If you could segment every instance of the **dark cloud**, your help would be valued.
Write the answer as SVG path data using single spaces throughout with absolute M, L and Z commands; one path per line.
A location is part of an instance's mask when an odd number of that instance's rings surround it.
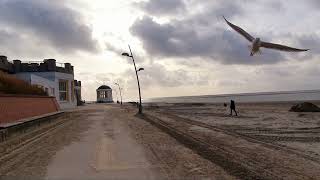
M 318 0 L 308 0 L 312 2 L 310 3 L 309 4 L 313 7 L 319 8 L 320 6 L 320 1 Z
M 51 46 L 61 52 L 87 51 L 92 52 L 97 51 L 97 45 L 96 41 L 92 39 L 92 31 L 90 27 L 83 22 L 81 16 L 75 11 L 64 6 L 63 1 L 53 1 L 31 0 L 26 1 L 24 0 L 0 0 L 0 29 L 8 29 L 13 32 L 26 35 L 37 41 L 44 43 L 40 45 L 39 50 L 43 46 Z M 21 42 L 13 42 L 17 44 Z
M 291 41 L 294 42 L 295 46 L 292 47 L 294 47 L 304 49 L 310 49 L 309 51 L 302 53 L 291 52 L 286 52 L 285 54 L 288 59 L 303 61 L 306 61 L 311 59 L 314 57 L 318 57 L 320 54 L 320 37 L 319 35 L 315 33 L 311 33 L 302 35 L 298 35 L 293 33 L 285 33 L 287 34 L 282 34 L 274 35 L 274 39 L 279 39 L 283 38 Z M 282 44 L 292 46 L 285 41 L 281 42 L 280 43 Z
M 235 32 L 234 32 L 223 22 L 222 15 L 223 15 L 229 18 L 242 16 L 244 12 L 243 8 L 250 2 L 244 1 L 221 0 L 213 1 L 198 1 L 191 0 L 185 1 L 187 6 L 196 9 L 202 9 L 194 12 L 186 12 L 185 17 L 181 20 L 172 19 L 168 23 L 162 24 L 158 23 L 151 17 L 147 15 L 142 18 L 137 20 L 131 27 L 130 32 L 141 40 L 144 48 L 149 55 L 164 58 L 170 57 L 177 58 L 199 58 L 217 61 L 224 64 L 269 64 L 281 61 L 287 59 L 278 52 L 267 50 L 263 50 L 263 56 L 256 56 L 253 58 L 249 56 L 249 51 L 247 47 L 248 43 L 240 36 Z M 276 6 L 276 3 L 269 3 L 268 7 Z M 148 14 L 153 15 L 153 14 L 147 11 Z M 151 3 L 154 1 L 150 1 L 147 3 Z
M 263 64 L 274 63 L 286 59 L 279 52 L 263 49 L 263 55 L 261 56 L 250 57 L 247 46 L 249 43 L 242 37 L 233 31 L 228 29 L 227 25 L 221 23 L 216 26 L 212 26 L 208 27 L 204 26 L 192 26 L 192 24 L 187 24 L 187 21 L 172 21 L 166 24 L 160 24 L 154 21 L 152 18 L 146 16 L 136 21 L 131 28 L 131 33 L 142 41 L 144 48 L 151 56 L 184 58 L 194 58 L 198 57 L 211 60 L 218 61 L 224 64 Z
M 145 2 L 134 3 L 135 6 L 144 11 L 147 15 L 152 16 L 160 17 L 165 16 L 175 20 L 178 16 L 182 18 L 186 21 L 189 21 L 198 24 L 208 24 L 212 23 L 212 20 L 223 15 L 229 17 L 237 15 L 243 14 L 243 7 L 247 2 L 247 0 L 240 1 L 226 0 L 217 0 L 213 1 L 199 0 L 150 0 Z
M 42 46 L 44 42 L 38 41 L 38 40 L 24 34 L 19 33 L 0 29 L 0 54 L 8 56 L 11 59 L 18 59 L 22 57 L 35 58 L 40 58 L 47 57 L 49 53 L 50 55 L 55 53 L 49 48 L 45 46 Z
M 135 3 L 135 5 L 142 9 L 146 12 L 153 15 L 169 15 L 176 14 L 180 12 L 185 10 L 185 5 L 183 1 L 184 0 L 150 0 L 146 2 Z
M 319 37 L 315 35 L 311 36 L 293 34 L 295 32 L 288 28 L 288 34 L 284 34 L 280 31 L 276 33 L 271 26 L 270 31 L 261 31 L 261 26 L 263 26 L 263 22 L 255 29 L 247 28 L 245 24 L 237 23 L 238 20 L 249 23 L 248 20 L 243 20 L 251 17 L 250 12 L 254 15 L 261 11 L 263 13 L 267 12 L 271 13 L 280 11 L 284 14 L 292 13 L 289 8 L 296 5 L 288 6 L 284 2 L 272 1 L 244 1 L 222 0 L 211 1 L 199 0 L 186 0 L 185 3 L 186 10 L 183 14 L 183 18 L 175 18 L 175 15 L 169 16 L 169 21 L 166 23 L 158 23 L 155 15 L 147 11 L 145 16 L 139 19 L 130 27 L 130 33 L 140 39 L 147 54 L 153 57 L 168 58 L 181 58 L 186 59 L 197 58 L 215 61 L 225 64 L 271 64 L 291 59 L 308 59 L 313 56 L 319 55 Z M 281 52 L 262 48 L 262 54 L 250 58 L 248 48 L 249 42 L 232 30 L 222 19 L 222 14 L 234 23 L 239 25 L 250 32 L 254 36 L 261 37 L 264 41 L 279 42 L 289 46 L 305 48 L 311 48 L 311 51 L 307 53 L 293 53 Z M 312 0 L 305 2 L 309 4 L 313 4 L 317 2 Z M 261 18 L 259 17 L 251 19 L 253 20 Z M 279 24 L 285 24 L 285 22 L 279 22 Z M 148 3 L 156 2 L 151 0 Z
M 218 0 L 209 2 L 204 0 L 202 1 L 197 1 L 197 3 L 201 3 L 202 5 L 203 6 L 201 11 L 192 18 L 198 19 L 196 20 L 207 19 L 208 21 L 212 21 L 213 18 L 215 18 L 223 16 L 223 15 L 230 18 L 234 16 L 238 16 L 243 14 L 244 13 L 243 8 L 243 6 L 245 6 L 247 2 L 246 0 L 241 1 L 227 0 Z

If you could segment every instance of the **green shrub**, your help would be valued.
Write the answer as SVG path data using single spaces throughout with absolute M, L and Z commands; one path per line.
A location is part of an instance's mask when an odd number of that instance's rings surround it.
M 41 88 L 40 88 L 35 85 L 31 85 L 24 81 L 16 78 L 16 77 L 12 75 L 6 74 L 0 71 L 0 93 L 7 94 L 14 94 L 33 95 L 47 95 L 45 91 Z

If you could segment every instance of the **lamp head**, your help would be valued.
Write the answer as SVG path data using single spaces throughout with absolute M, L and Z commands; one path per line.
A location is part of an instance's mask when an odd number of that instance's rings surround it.
M 140 71 L 144 70 L 144 68 L 140 68 L 136 71 Z
M 125 52 L 126 53 L 122 53 L 122 56 L 132 57 L 127 53 Z

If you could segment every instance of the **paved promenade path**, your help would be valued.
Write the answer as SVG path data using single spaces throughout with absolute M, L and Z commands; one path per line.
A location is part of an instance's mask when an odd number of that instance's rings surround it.
M 55 178 L 59 179 L 64 178 L 81 179 L 85 177 L 89 177 L 93 179 L 100 179 L 104 177 L 126 179 L 155 179 L 156 177 L 160 177 L 156 170 L 148 161 L 145 156 L 143 149 L 131 136 L 127 126 L 120 118 L 119 113 L 119 109 L 108 106 L 96 105 L 93 112 L 89 111 L 86 117 L 86 122 L 90 122 L 90 126 L 88 130 L 82 134 L 82 138 L 78 141 L 74 142 L 57 152 L 50 163 L 48 167 L 46 176 L 50 179 Z

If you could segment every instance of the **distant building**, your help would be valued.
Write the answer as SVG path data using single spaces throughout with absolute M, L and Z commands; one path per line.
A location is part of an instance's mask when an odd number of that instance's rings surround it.
M 81 99 L 81 81 L 74 80 L 74 70 L 73 66 L 69 63 L 56 63 L 56 59 L 46 59 L 42 62 L 34 62 L 24 63 L 19 60 L 14 60 L 13 63 L 9 62 L 8 61 L 6 56 L 0 56 L 0 70 L 10 74 L 14 74 L 18 78 L 24 80 L 29 83 L 38 86 L 42 88 L 46 91 L 49 96 L 54 96 L 59 104 L 61 109 L 74 108 L 78 103 Z
M 0 71 L 8 73 L 12 71 L 13 68 L 13 64 L 9 62 L 8 61 L 6 56 L 0 56 Z
M 109 86 L 104 85 L 100 86 L 96 91 L 97 91 L 97 102 L 100 103 L 109 103 L 113 102 L 112 94 L 112 90 Z

